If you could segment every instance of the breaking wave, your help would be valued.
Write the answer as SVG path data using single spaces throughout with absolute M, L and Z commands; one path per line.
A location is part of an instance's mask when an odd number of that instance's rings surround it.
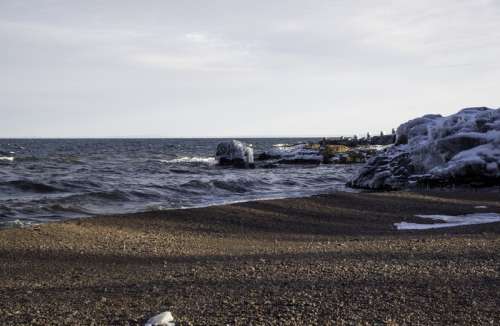
M 199 163 L 212 164 L 216 164 L 216 161 L 214 157 L 186 157 L 188 156 L 184 157 L 168 160 L 160 160 L 160 162 L 165 163 L 173 164 L 178 163 Z

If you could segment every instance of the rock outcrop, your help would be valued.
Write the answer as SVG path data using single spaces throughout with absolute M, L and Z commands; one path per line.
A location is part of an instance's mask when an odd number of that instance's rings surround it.
M 399 189 L 412 183 L 434 185 L 471 184 L 479 186 L 500 184 L 500 109 L 493 109 L 482 107 L 464 109 L 457 113 L 446 117 L 439 115 L 427 115 L 404 123 L 396 131 L 396 144 L 388 148 L 369 160 L 367 164 L 353 180 L 348 183 L 351 187 L 374 189 Z

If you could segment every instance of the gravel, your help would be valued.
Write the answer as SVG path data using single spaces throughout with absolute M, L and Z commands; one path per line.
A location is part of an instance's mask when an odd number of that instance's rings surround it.
M 172 312 L 178 325 L 356 325 L 360 324 L 381 325 L 447 324 L 478 325 L 499 324 L 500 290 L 500 223 L 423 231 L 396 231 L 392 224 L 403 221 L 426 223 L 416 214 L 436 214 L 461 215 L 476 212 L 475 206 L 487 206 L 489 212 L 500 212 L 500 193 L 494 190 L 454 190 L 450 191 L 362 193 L 338 193 L 316 197 L 255 202 L 206 208 L 87 218 L 20 229 L 0 230 L 0 325 L 143 325 L 150 317 L 167 310 Z

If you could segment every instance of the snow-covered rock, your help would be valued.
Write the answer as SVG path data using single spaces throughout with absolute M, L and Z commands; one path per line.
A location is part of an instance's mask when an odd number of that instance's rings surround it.
M 246 168 L 254 166 L 254 155 L 252 147 L 240 141 L 234 140 L 219 143 L 216 150 L 216 159 L 220 165 L 231 165 L 237 167 L 246 167 Z
M 480 185 L 500 184 L 500 109 L 491 109 L 483 107 L 464 109 L 455 114 L 445 117 L 438 115 L 427 115 L 404 123 L 397 130 L 397 137 L 396 144 L 372 158 L 356 177 L 348 184 L 354 187 L 376 189 L 396 189 L 406 186 L 412 181 L 429 184 L 453 184 L 472 183 Z

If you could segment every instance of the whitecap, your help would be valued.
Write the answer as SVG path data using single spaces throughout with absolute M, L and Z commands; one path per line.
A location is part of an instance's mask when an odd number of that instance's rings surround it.
M 15 158 L 14 157 L 6 156 L 0 156 L 0 160 L 8 161 L 12 161 L 10 162 L 14 161 Z
M 213 157 L 191 157 L 185 156 L 187 157 L 183 157 L 169 160 L 160 160 L 160 162 L 165 163 L 200 163 L 215 164 L 216 162 L 215 158 Z
M 0 229 L 1 227 L 10 228 L 22 228 L 29 227 L 37 224 L 29 221 L 22 221 L 18 219 L 16 219 L 14 220 L 2 222 L 0 224 Z

